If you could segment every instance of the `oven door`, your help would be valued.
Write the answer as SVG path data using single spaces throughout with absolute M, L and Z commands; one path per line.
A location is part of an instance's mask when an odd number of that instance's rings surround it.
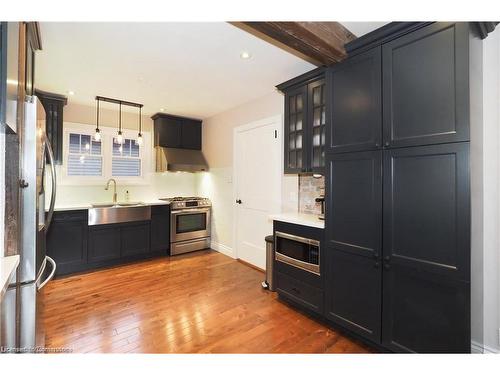
M 171 226 L 170 231 L 171 242 L 176 242 L 208 237 L 210 236 L 210 208 L 202 208 L 200 209 L 191 209 L 175 210 L 171 212 Z
M 303 270 L 320 275 L 320 242 L 316 240 L 301 237 L 276 231 L 275 234 L 275 259 L 278 261 Z

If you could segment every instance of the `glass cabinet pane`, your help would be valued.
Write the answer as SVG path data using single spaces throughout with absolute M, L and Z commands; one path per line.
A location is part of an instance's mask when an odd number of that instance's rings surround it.
M 297 103 L 296 104 L 296 110 L 297 112 L 301 112 L 303 108 L 303 100 L 302 95 L 297 95 L 299 96 L 296 96 Z

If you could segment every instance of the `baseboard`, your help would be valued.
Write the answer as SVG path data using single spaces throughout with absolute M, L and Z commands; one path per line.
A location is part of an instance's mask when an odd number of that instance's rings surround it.
M 471 353 L 478 354 L 496 354 L 500 353 L 498 349 L 485 345 L 479 343 L 475 341 L 471 341 Z
M 235 259 L 235 255 L 232 248 L 229 247 L 225 245 L 212 241 L 211 242 L 211 249 L 215 250 L 223 254 Z

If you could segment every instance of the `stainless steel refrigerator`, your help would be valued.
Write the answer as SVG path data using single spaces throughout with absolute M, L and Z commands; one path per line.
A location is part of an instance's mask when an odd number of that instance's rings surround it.
M 56 268 L 55 262 L 46 255 L 46 237 L 52 218 L 56 194 L 56 172 L 53 154 L 50 143 L 45 132 L 44 110 L 36 96 L 27 97 L 24 110 L 24 122 L 20 144 L 20 159 L 21 167 L 20 196 L 21 204 L 18 230 L 21 236 L 19 253 L 20 257 L 20 262 L 15 283 L 11 284 L 5 295 L 1 305 L 1 335 L 0 342 L 1 346 L 9 348 L 15 347 L 25 351 L 31 351 L 37 346 L 44 346 L 43 326 L 41 325 L 43 310 L 43 294 L 39 292 L 53 276 Z M 46 205 L 46 195 L 50 191 L 49 205 Z

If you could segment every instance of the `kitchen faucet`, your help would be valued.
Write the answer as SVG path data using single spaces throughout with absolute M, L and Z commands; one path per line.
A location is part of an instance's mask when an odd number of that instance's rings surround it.
M 113 198 L 113 203 L 116 204 L 117 202 L 116 184 L 116 180 L 111 178 L 111 179 L 108 180 L 106 185 L 105 190 L 108 190 L 109 188 L 110 182 L 112 182 L 114 183 Z

